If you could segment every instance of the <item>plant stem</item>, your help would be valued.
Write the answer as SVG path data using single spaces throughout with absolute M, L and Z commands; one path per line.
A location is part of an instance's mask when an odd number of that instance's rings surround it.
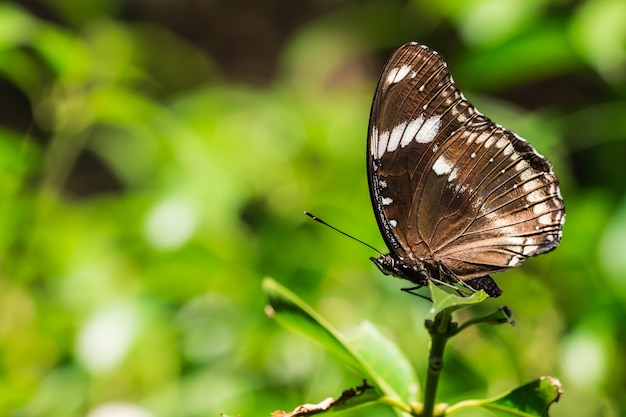
M 376 401 L 380 403 L 389 405 L 403 412 L 408 414 L 412 412 L 411 408 L 404 403 L 404 402 L 392 397 L 387 396 L 383 396 Z
M 433 417 L 439 378 L 444 363 L 443 358 L 445 346 L 449 337 L 451 318 L 450 314 L 444 311 L 435 317 L 434 321 L 428 328 L 431 338 L 431 343 L 428 362 L 428 368 L 425 382 L 423 408 L 422 417 Z

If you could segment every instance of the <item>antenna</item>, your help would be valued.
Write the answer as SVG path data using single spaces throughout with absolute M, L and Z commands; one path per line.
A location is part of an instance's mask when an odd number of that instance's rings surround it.
M 371 245 L 359 239 L 340 230 L 321 219 L 311 213 L 305 210 L 304 214 L 305 214 L 314 220 L 338 232 L 343 235 L 356 241 L 372 249 L 381 255 L 385 255 L 377 249 Z

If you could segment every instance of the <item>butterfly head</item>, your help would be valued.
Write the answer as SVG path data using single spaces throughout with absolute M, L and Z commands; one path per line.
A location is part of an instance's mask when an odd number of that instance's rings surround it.
M 422 263 L 417 262 L 412 266 L 389 254 L 385 255 L 381 255 L 379 258 L 369 257 L 372 261 L 380 270 L 384 275 L 390 275 L 407 280 L 419 286 L 427 285 L 429 275 L 428 272 Z

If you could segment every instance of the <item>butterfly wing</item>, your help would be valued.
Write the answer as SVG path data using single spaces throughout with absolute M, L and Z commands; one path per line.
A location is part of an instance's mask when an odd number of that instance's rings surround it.
M 392 255 L 403 262 L 418 263 L 424 260 L 443 263 L 447 270 L 461 280 L 468 280 L 517 266 L 525 258 L 554 249 L 560 240 L 565 211 L 557 180 L 546 160 L 536 152 L 530 144 L 512 132 L 503 128 L 481 114 L 466 100 L 454 83 L 443 60 L 437 53 L 422 45 L 413 43 L 402 46 L 394 53 L 383 70 L 375 95 L 371 112 L 368 140 L 368 174 L 371 198 L 381 232 Z

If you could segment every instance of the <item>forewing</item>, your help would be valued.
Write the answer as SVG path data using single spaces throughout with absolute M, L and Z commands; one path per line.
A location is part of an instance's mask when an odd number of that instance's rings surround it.
M 368 142 L 368 165 L 370 193 L 380 229 L 390 250 L 404 256 L 425 257 L 429 255 L 430 238 L 417 225 L 415 218 L 421 199 L 430 199 L 429 195 L 424 195 L 423 174 L 432 167 L 436 152 L 459 127 L 470 121 L 477 123 L 486 120 L 465 99 L 453 83 L 444 61 L 437 53 L 422 45 L 411 43 L 403 46 L 394 53 L 384 68 L 374 97 L 370 119 Z M 427 201 L 424 206 L 432 207 L 434 217 L 437 208 Z

